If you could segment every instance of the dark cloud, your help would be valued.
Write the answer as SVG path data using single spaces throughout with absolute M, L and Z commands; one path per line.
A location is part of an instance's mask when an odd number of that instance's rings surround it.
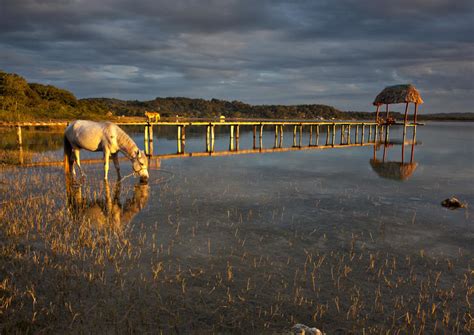
M 386 85 L 409 82 L 419 87 L 426 102 L 424 109 L 431 112 L 456 111 L 471 111 L 470 99 L 473 95 L 473 2 L 465 0 L 412 0 L 390 1 L 368 0 L 312 1 L 254 1 L 220 0 L 207 1 L 187 0 L 164 1 L 146 0 L 133 1 L 119 0 L 1 0 L 0 5 L 0 69 L 21 74 L 31 81 L 45 82 L 70 89 L 79 97 L 106 96 L 127 99 L 151 99 L 157 96 L 184 96 L 243 100 L 250 103 L 328 103 L 345 110 L 370 110 L 372 99 Z

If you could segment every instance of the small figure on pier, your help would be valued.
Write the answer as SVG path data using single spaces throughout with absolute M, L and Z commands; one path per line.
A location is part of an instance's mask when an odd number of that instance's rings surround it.
M 160 113 L 156 112 L 153 112 L 145 111 L 145 115 L 147 119 L 148 122 L 158 122 L 160 119 Z

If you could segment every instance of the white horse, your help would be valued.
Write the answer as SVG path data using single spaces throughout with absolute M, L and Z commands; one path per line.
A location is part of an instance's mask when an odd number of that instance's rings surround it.
M 71 172 L 75 175 L 74 162 L 76 162 L 82 177 L 86 177 L 80 165 L 80 150 L 85 149 L 89 151 L 103 151 L 104 155 L 104 179 L 108 180 L 109 158 L 111 155 L 117 172 L 118 179 L 121 179 L 118 157 L 118 152 L 121 151 L 132 162 L 134 173 L 140 176 L 141 181 L 146 182 L 149 176 L 148 171 L 148 161 L 146 156 L 143 151 L 139 150 L 134 141 L 121 129 L 116 125 L 110 122 L 96 122 L 84 120 L 76 120 L 69 124 L 65 131 L 64 136 L 65 169 L 67 174 Z

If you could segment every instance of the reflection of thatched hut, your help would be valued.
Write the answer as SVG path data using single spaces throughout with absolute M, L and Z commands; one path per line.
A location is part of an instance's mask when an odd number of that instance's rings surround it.
M 395 104 L 404 103 L 406 104 L 405 113 L 405 124 L 407 120 L 409 102 L 415 104 L 414 120 L 416 124 L 417 109 L 418 105 L 423 103 L 421 96 L 417 89 L 411 84 L 407 84 L 403 85 L 399 85 L 387 87 L 380 93 L 378 94 L 373 103 L 377 107 L 376 116 L 376 120 L 379 121 L 379 109 L 381 105 L 386 105 L 386 115 L 387 121 L 389 114 L 389 104 Z
M 370 164 L 372 168 L 380 177 L 389 179 L 400 180 L 405 180 L 409 178 L 413 174 L 417 167 L 419 163 L 412 163 L 390 162 L 386 162 L 380 161 L 376 159 L 371 159 Z

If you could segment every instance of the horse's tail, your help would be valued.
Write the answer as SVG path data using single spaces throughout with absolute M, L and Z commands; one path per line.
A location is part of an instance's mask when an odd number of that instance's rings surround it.
M 72 146 L 71 144 L 65 135 L 64 136 L 64 162 L 65 172 L 66 174 L 70 174 L 71 170 L 72 154 Z

